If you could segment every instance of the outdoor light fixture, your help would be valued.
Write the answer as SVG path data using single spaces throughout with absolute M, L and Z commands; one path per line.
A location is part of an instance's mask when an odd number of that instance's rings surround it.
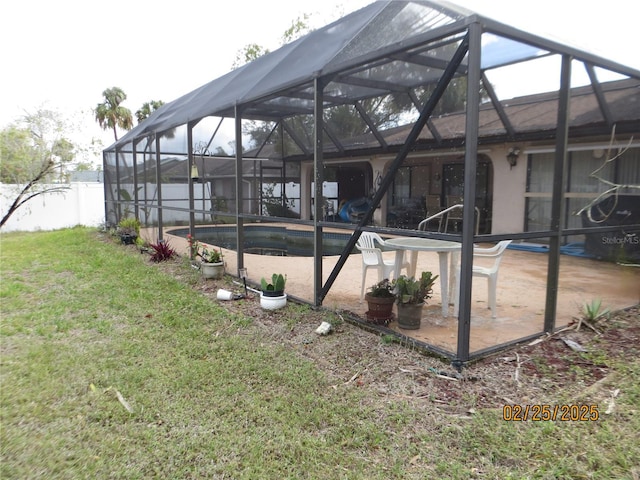
M 198 182 L 199 180 L 199 174 L 197 166 L 196 167 L 195 162 L 191 167 L 191 172 L 190 176 L 192 181 L 194 182 Z
M 518 158 L 520 153 L 520 149 L 517 147 L 511 147 L 507 155 L 507 160 L 509 164 L 511 169 L 515 166 L 516 166 Z
M 247 287 L 246 282 L 247 272 L 247 268 L 239 268 L 238 271 L 239 277 L 243 279 L 244 288 L 245 292 L 245 298 L 247 295 Z

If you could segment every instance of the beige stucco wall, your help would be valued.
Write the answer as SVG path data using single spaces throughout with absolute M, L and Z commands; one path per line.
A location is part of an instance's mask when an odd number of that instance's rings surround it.
M 521 152 L 515 166 L 511 168 L 507 160 L 508 146 L 501 147 L 492 147 L 490 152 L 486 154 L 491 160 L 493 165 L 493 179 L 492 234 L 509 233 L 515 233 L 522 232 L 524 228 L 525 199 L 524 195 L 526 186 L 527 170 L 527 162 L 526 155 Z

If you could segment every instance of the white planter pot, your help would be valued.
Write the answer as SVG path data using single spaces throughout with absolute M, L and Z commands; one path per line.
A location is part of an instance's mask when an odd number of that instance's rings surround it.
M 223 277 L 225 269 L 224 266 L 224 262 L 214 263 L 208 263 L 202 262 L 200 267 L 204 278 L 207 279 L 220 279 Z
M 260 304 L 263 309 L 269 310 L 273 310 L 282 308 L 286 306 L 287 300 L 287 294 L 283 294 L 282 296 L 265 296 L 262 292 L 260 295 Z

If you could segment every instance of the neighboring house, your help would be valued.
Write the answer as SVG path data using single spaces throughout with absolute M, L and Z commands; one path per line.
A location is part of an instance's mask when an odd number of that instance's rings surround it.
M 70 172 L 69 181 L 70 183 L 79 182 L 91 182 L 104 183 L 104 174 L 102 170 L 86 170 L 84 171 L 76 171 Z

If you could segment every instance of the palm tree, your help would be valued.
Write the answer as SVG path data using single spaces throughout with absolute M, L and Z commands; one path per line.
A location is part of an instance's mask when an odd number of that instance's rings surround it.
M 98 104 L 95 111 L 96 119 L 99 124 L 104 130 L 113 129 L 115 140 L 118 140 L 117 132 L 116 128 L 119 127 L 126 130 L 130 130 L 133 126 L 133 119 L 131 111 L 127 108 L 120 105 L 127 97 L 123 90 L 117 87 L 107 89 L 103 92 L 104 102 Z
M 160 108 L 165 103 L 160 100 L 158 101 L 152 100 L 144 103 L 140 109 L 135 112 L 135 114 L 139 124 L 144 120 L 150 116 L 152 112 L 153 112 Z

